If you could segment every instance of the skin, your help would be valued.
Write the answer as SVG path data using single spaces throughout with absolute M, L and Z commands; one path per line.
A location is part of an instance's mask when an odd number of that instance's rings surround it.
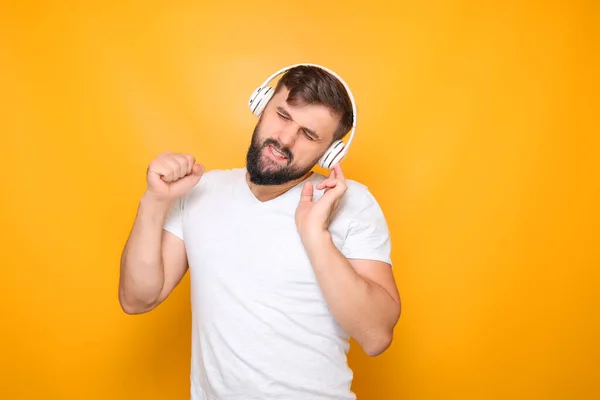
M 268 201 L 284 193 L 308 177 L 312 168 L 321 156 L 331 144 L 339 119 L 323 106 L 308 105 L 300 107 L 292 107 L 286 102 L 288 90 L 284 88 L 275 94 L 260 117 L 257 135 L 260 144 L 269 139 L 277 142 L 276 149 L 282 151 L 291 153 L 291 162 L 274 157 L 268 147 L 261 150 L 260 158 L 264 172 L 272 172 L 284 168 L 305 172 L 300 177 L 278 185 L 258 185 L 253 183 L 248 175 L 247 180 L 251 190 L 260 201 Z
M 390 265 L 379 261 L 354 259 L 348 260 L 334 245 L 328 230 L 329 222 L 347 188 L 346 181 L 340 165 L 336 165 L 327 179 L 318 185 L 316 189 L 326 189 L 319 201 L 313 201 L 313 188 L 311 182 L 304 183 L 295 216 L 297 229 L 313 267 L 315 274 L 332 314 L 348 334 L 356 340 L 367 355 L 376 356 L 385 351 L 392 343 L 393 331 L 401 312 L 400 297 Z M 122 254 L 119 287 L 119 298 L 122 309 L 129 314 L 147 313 L 163 302 L 181 280 L 188 268 L 184 242 L 162 228 L 167 214 L 174 201 L 195 186 L 201 178 L 205 168 L 191 155 L 163 153 L 150 163 L 147 174 L 147 190 L 140 201 L 136 217 Z M 303 173 L 299 177 L 277 185 L 261 185 L 253 183 L 251 177 L 247 175 L 247 183 L 259 201 L 267 201 L 275 198 L 305 180 L 311 174 L 310 170 L 332 141 L 339 119 L 324 106 L 312 105 L 293 107 L 286 103 L 287 93 L 285 89 L 274 96 L 261 116 L 255 135 L 259 145 L 267 140 L 288 157 L 282 158 L 274 155 L 268 145 L 260 150 L 258 164 L 263 172 L 274 171 L 283 168 Z

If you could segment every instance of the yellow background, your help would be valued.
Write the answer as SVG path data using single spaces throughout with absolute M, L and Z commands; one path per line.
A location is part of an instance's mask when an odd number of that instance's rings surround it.
M 187 277 L 165 304 L 150 314 L 131 317 L 120 312 L 117 297 L 119 257 L 145 186 L 145 167 L 156 154 L 167 149 L 192 153 L 210 169 L 241 166 L 255 121 L 247 107 L 248 96 L 269 74 L 288 64 L 305 61 L 324 64 L 340 73 L 351 85 L 359 103 L 359 132 L 344 166 L 347 177 L 366 183 L 377 197 L 391 224 L 395 270 L 404 305 L 393 346 L 382 356 L 370 360 L 354 345 L 349 355 L 359 399 L 387 400 L 472 399 L 600 399 L 600 367 L 598 315 L 600 279 L 598 138 L 599 2 L 566 1 L 558 2 L 381 2 L 226 2 L 71 2 L 3 4 L 0 14 L 0 98 L 2 234 L 0 399 L 186 399 L 189 392 L 190 312 Z

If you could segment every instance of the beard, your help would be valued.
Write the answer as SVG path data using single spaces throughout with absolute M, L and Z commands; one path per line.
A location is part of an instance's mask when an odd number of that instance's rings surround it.
M 299 179 L 308 173 L 312 169 L 313 165 L 309 165 L 305 167 L 293 167 L 291 164 L 294 158 L 292 153 L 289 148 L 282 146 L 276 139 L 267 138 L 261 144 L 259 136 L 260 119 L 254 130 L 246 158 L 246 166 L 250 181 L 255 184 L 260 185 L 281 185 L 291 181 Z M 285 155 L 287 163 L 285 165 L 281 165 L 265 157 L 262 157 L 263 150 L 270 145 Z

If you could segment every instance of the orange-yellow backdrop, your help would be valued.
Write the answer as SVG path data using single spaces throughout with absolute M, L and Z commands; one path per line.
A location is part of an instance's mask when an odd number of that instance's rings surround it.
M 146 164 L 158 153 L 167 149 L 193 153 L 210 169 L 241 165 L 254 122 L 246 106 L 251 91 L 270 73 L 285 65 L 302 61 L 322 63 L 338 71 L 351 84 L 359 103 L 359 131 L 345 166 L 347 176 L 369 185 L 388 217 L 394 245 L 395 272 L 405 307 L 392 346 L 386 354 L 370 360 L 354 345 L 349 355 L 359 399 L 387 400 L 472 399 L 598 399 L 600 395 L 600 355 L 598 349 L 599 228 L 598 107 L 599 2 L 565 1 L 544 5 L 531 2 L 373 2 L 306 2 L 71 2 L 4 4 L 0 19 L 0 88 L 2 261 L 0 301 L 2 309 L 0 399 L 184 399 L 188 397 L 190 334 L 189 288 L 187 278 L 163 306 L 144 316 L 127 316 L 120 311 L 117 299 L 118 263 L 144 185 Z

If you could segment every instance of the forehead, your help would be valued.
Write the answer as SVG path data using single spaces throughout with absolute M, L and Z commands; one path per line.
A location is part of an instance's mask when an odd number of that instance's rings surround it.
M 287 111 L 295 122 L 301 126 L 315 131 L 323 139 L 328 139 L 332 138 L 334 133 L 338 126 L 339 121 L 339 117 L 332 113 L 330 109 L 323 105 L 305 104 L 291 105 L 287 103 L 287 99 L 289 92 L 288 88 L 282 87 L 280 91 L 273 96 L 271 103 L 275 108 L 280 107 Z

